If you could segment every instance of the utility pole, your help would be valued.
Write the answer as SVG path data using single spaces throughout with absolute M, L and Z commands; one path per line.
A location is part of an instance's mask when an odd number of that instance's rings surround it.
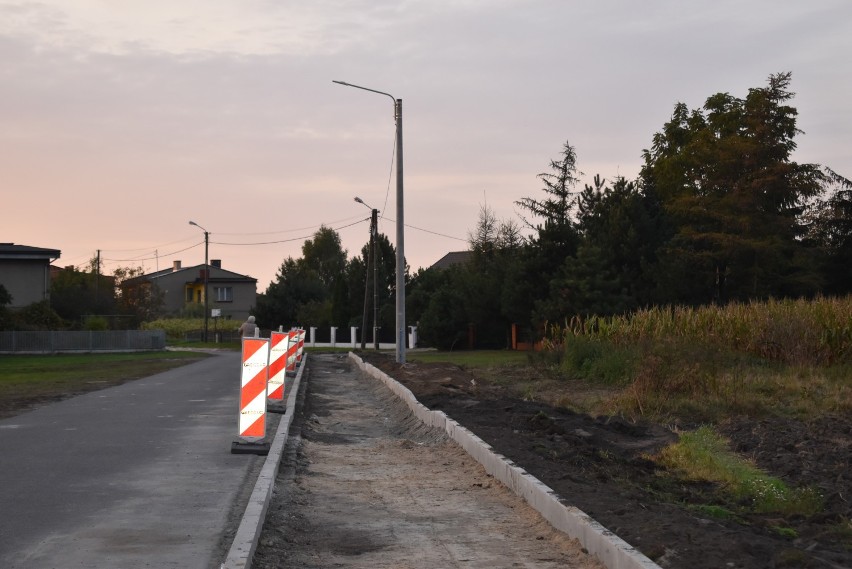
M 371 222 L 371 234 L 370 245 L 371 251 L 370 255 L 373 265 L 373 333 L 374 349 L 379 351 L 379 342 L 377 332 L 378 331 L 377 324 L 378 301 L 377 290 L 377 256 L 376 252 L 377 242 L 377 219 L 378 209 L 372 209 Z
M 334 83 L 388 96 L 394 102 L 394 114 L 396 129 L 396 282 L 396 362 L 401 364 L 406 362 L 406 335 L 405 312 L 405 285 L 404 276 L 405 268 L 404 249 L 403 160 L 402 99 L 397 99 L 391 94 L 333 79 Z
M 368 249 L 365 267 L 365 281 L 364 302 L 361 332 L 361 349 L 365 351 L 366 345 L 367 322 L 369 291 L 368 287 L 370 275 L 369 269 L 372 256 L 372 246 L 370 245 Z M 372 222 L 370 228 L 371 240 L 372 244 Z M 355 197 L 355 201 L 362 203 L 359 198 Z
M 209 280 L 208 250 L 209 248 L 209 232 L 194 221 L 189 221 L 189 224 L 197 227 L 204 232 L 205 254 L 205 258 L 203 275 L 204 287 L 204 320 L 203 341 L 207 342 L 208 338 L 209 300 L 208 288 Z

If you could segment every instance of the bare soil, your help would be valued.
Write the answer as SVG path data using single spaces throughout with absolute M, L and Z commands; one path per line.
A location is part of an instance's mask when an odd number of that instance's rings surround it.
M 259 569 L 286 567 L 321 569 L 334 567 L 408 569 L 522 567 L 532 569 L 605 569 L 582 549 L 578 542 L 553 529 L 539 514 L 494 479 L 443 431 L 425 426 L 380 382 L 364 375 L 344 354 L 312 355 L 302 377 L 307 389 L 294 422 L 252 567 Z
M 817 487 L 825 499 L 824 511 L 811 517 L 748 513 L 715 484 L 684 480 L 647 458 L 677 439 L 677 434 L 664 425 L 645 423 L 634 424 L 617 417 L 594 417 L 528 400 L 455 365 L 410 363 L 400 366 L 389 356 L 364 352 L 359 355 L 408 387 L 426 407 L 443 411 L 505 455 L 663 567 L 696 569 L 739 568 L 852 568 L 852 416 L 816 417 L 811 420 L 731 418 L 716 427 L 730 440 L 734 450 L 754 460 L 757 466 L 794 487 Z M 723 509 L 734 514 L 724 518 L 707 514 Z

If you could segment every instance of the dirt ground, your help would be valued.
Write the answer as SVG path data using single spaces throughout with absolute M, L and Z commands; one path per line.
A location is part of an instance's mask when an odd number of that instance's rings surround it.
M 737 510 L 713 484 L 684 481 L 645 458 L 678 438 L 664 425 L 632 424 L 617 417 L 592 417 L 512 396 L 506 388 L 489 383 L 454 365 L 410 363 L 399 366 L 392 357 L 364 352 L 363 357 L 411 389 L 421 402 L 431 409 L 442 410 L 505 455 L 663 567 L 698 569 L 739 568 L 852 568 L 852 417 L 819 417 L 807 422 L 787 419 L 752 420 L 738 417 L 718 426 L 739 453 L 754 460 L 759 467 L 794 487 L 814 486 L 825 496 L 825 511 L 812 517 L 782 518 L 771 515 L 750 515 L 724 520 L 704 515 L 696 506 L 715 505 Z
M 481 466 L 441 430 L 428 427 L 414 417 L 406 405 L 377 380 L 362 375 L 356 366 L 343 354 L 312 355 L 303 376 L 307 391 L 299 406 L 252 566 L 257 569 L 288 567 L 323 569 L 330 567 L 408 569 L 518 567 L 532 569 L 605 569 L 598 561 L 584 552 L 578 542 L 553 529 L 541 516 L 510 491 L 489 477 Z

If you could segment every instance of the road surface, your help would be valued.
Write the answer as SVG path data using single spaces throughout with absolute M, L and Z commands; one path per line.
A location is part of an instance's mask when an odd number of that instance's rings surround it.
M 72 398 L 0 422 L 0 566 L 5 569 L 94 568 L 217 568 L 229 544 L 226 532 L 234 530 L 242 513 L 239 504 L 245 502 L 263 458 L 252 455 L 232 455 L 229 450 L 237 432 L 240 354 L 231 352 L 150 377 Z

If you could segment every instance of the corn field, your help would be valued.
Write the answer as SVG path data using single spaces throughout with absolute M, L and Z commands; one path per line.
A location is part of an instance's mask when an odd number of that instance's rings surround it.
M 574 336 L 605 341 L 617 346 L 672 339 L 690 341 L 719 347 L 793 365 L 828 365 L 852 361 L 852 295 L 841 298 L 819 298 L 811 300 L 772 300 L 764 302 L 735 303 L 724 306 L 687 307 L 677 306 L 656 307 L 621 316 L 576 318 L 565 321 L 565 326 L 551 325 L 547 331 L 546 345 L 552 349 L 559 349 Z

